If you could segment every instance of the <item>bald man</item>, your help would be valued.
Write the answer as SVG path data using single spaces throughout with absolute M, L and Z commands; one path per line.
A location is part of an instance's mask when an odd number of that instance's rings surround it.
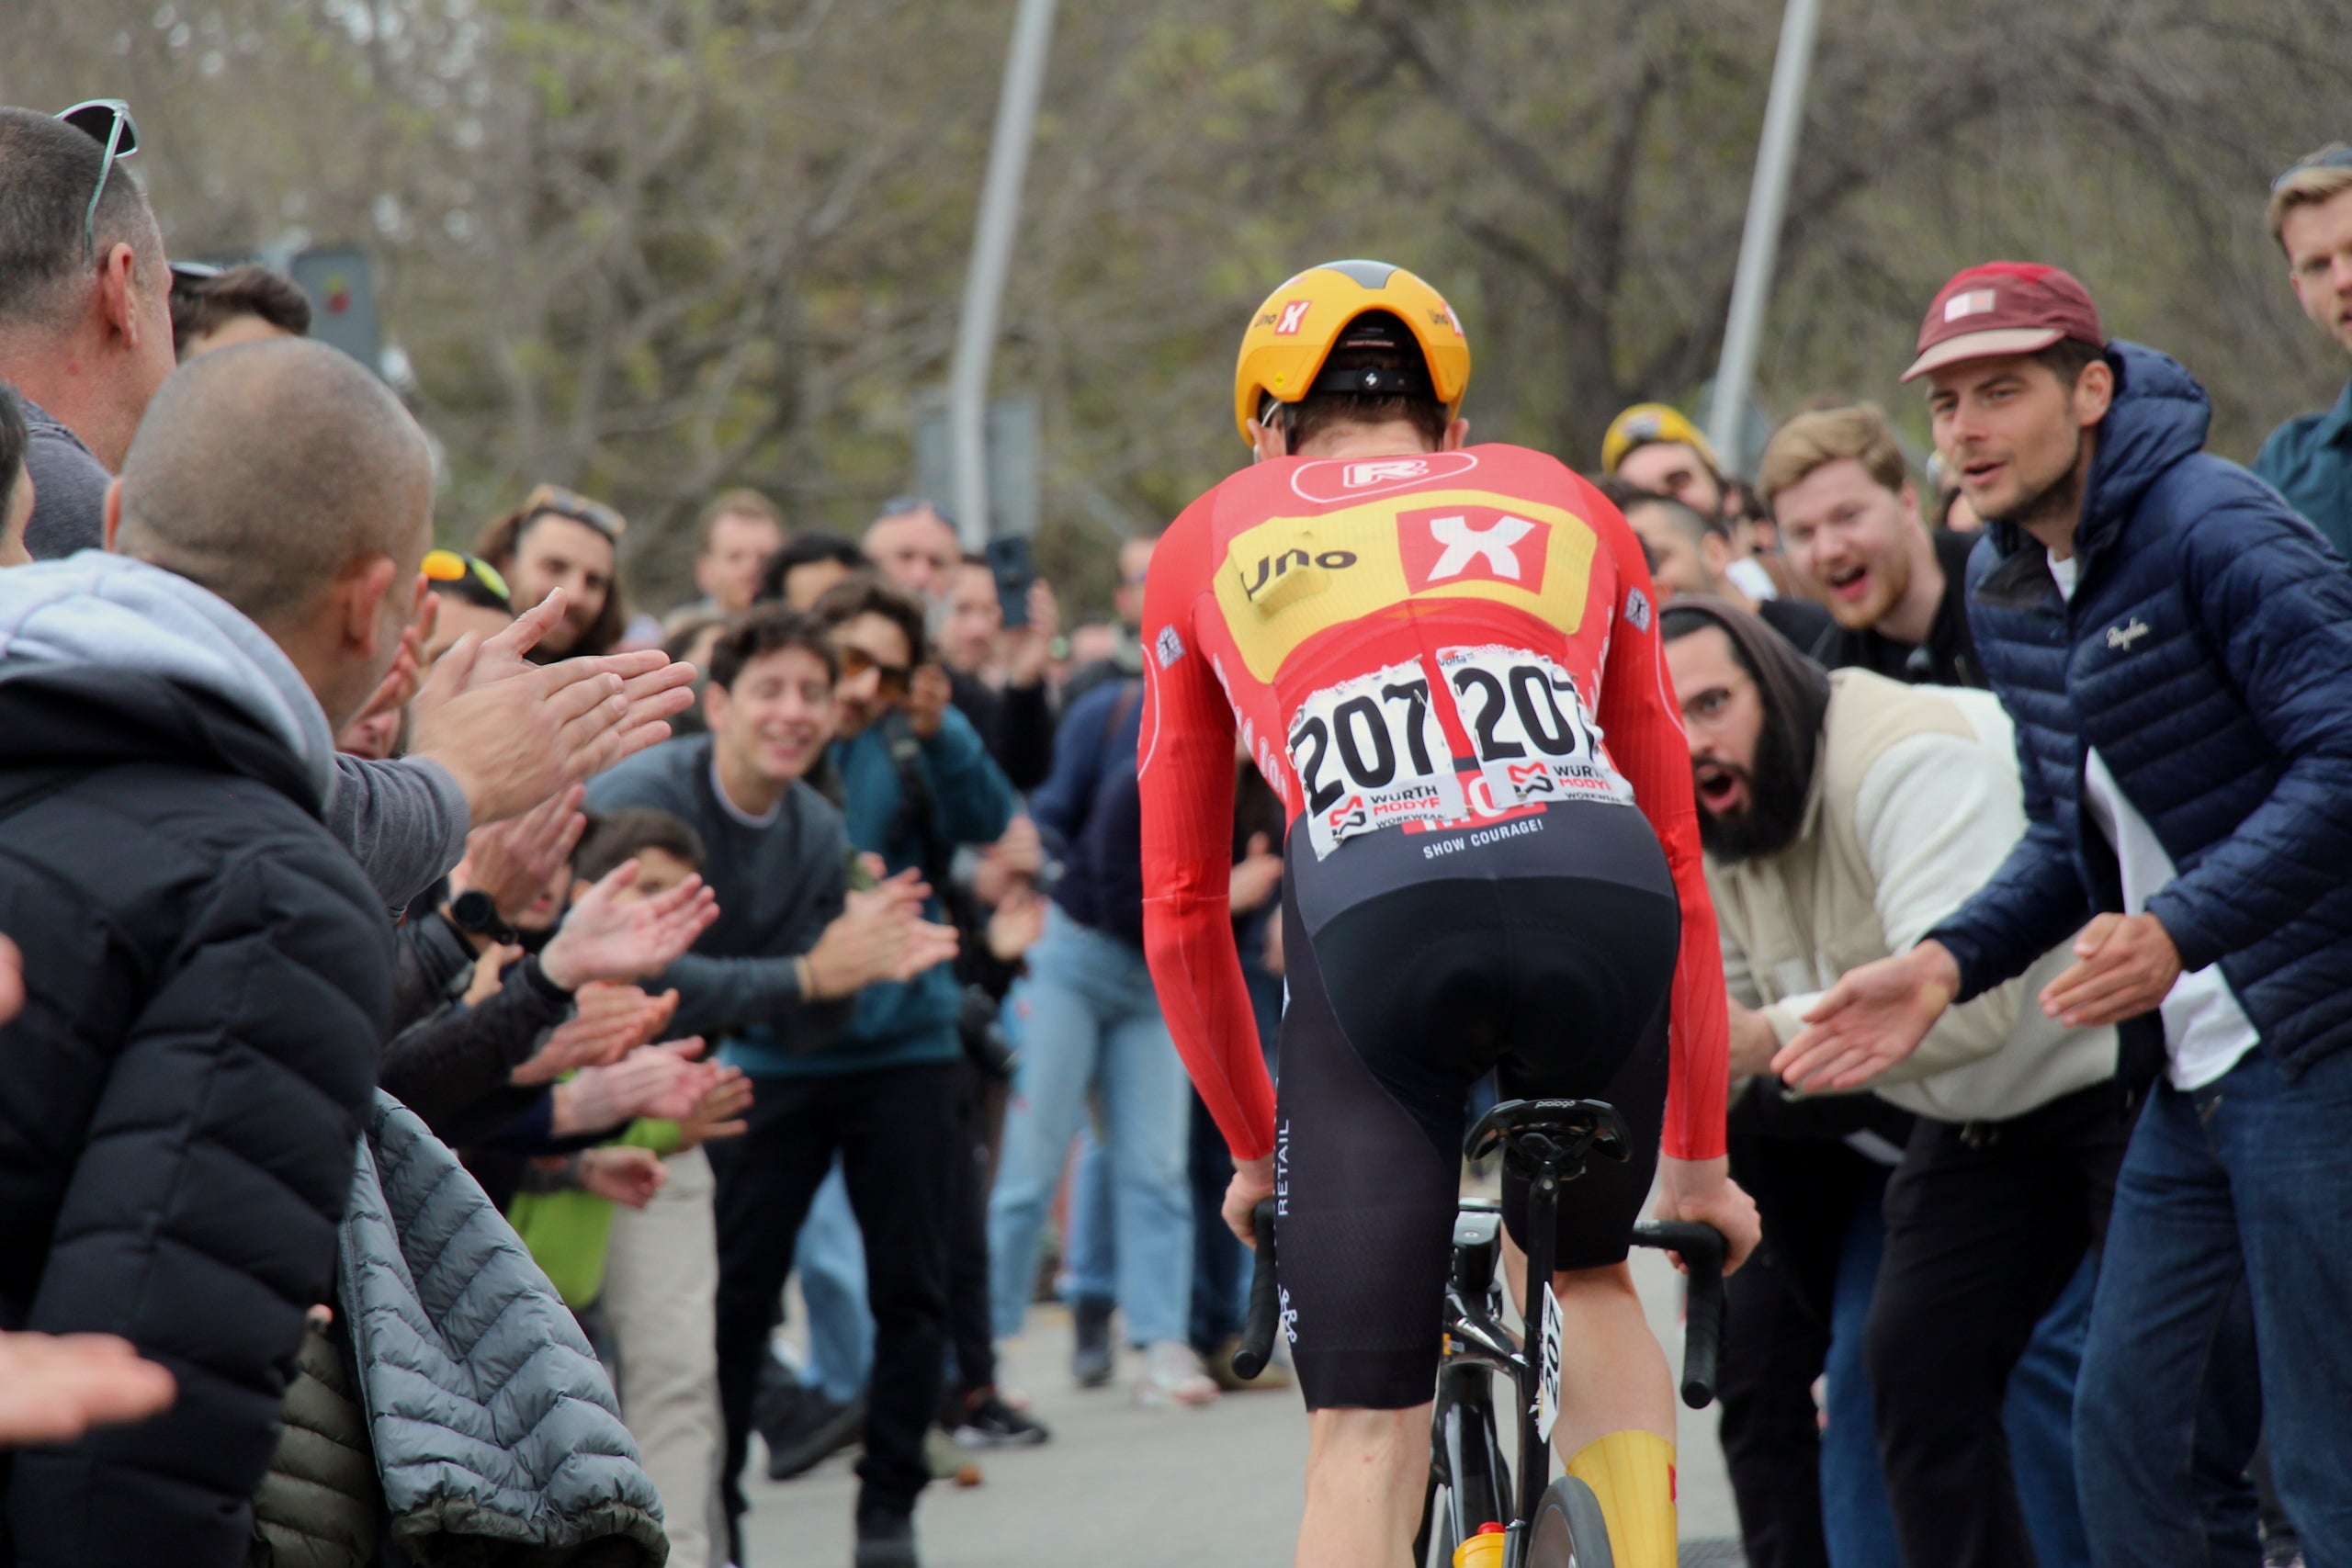
M 119 555 L 92 551 L 0 572 L 0 926 L 23 950 L 28 998 L 0 1035 L 0 1321 L 43 1332 L 117 1334 L 175 1379 L 176 1402 L 153 1420 L 14 1455 L 0 1483 L 0 1529 L 19 1564 L 242 1563 L 306 1308 L 331 1296 L 332 1256 L 391 995 L 391 936 L 379 896 L 322 818 L 337 783 L 332 738 L 384 676 L 412 612 L 430 522 L 432 472 L 423 434 L 388 391 L 353 360 L 316 344 L 284 343 L 220 351 L 173 377 L 154 400 L 106 505 Z

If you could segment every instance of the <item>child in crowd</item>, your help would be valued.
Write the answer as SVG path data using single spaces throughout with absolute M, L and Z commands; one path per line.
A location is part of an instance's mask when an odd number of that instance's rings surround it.
M 674 1563 L 705 1563 L 721 1444 L 714 1344 L 717 1257 L 710 1168 L 700 1145 L 741 1134 L 752 1089 L 749 1079 L 736 1076 L 712 1088 L 691 1115 L 677 1121 L 638 1119 L 614 1142 L 566 1160 L 555 1178 L 574 1190 L 524 1193 L 510 1216 L 569 1304 L 594 1325 L 592 1337 L 613 1362 L 624 1415 L 666 1507 Z M 569 870 L 573 898 L 632 859 L 639 868 L 630 895 L 649 898 L 679 886 L 703 868 L 705 848 L 692 827 L 666 811 L 639 807 L 594 817 Z

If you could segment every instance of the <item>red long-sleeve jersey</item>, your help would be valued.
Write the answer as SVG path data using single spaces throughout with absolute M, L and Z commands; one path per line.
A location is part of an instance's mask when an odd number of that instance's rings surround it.
M 1458 828 L 1545 802 L 1587 796 L 1638 806 L 1664 847 L 1683 914 L 1669 1027 L 1670 1076 L 1662 1150 L 1676 1158 L 1710 1158 L 1724 1154 L 1728 1018 L 1716 923 L 1703 876 L 1686 738 L 1660 654 L 1652 584 L 1636 536 L 1606 498 L 1554 459 L 1521 447 L 1489 446 L 1374 459 L 1281 459 L 1238 472 L 1187 508 L 1160 541 L 1148 575 L 1143 631 L 1147 687 L 1139 746 L 1147 955 L 1175 1043 L 1237 1158 L 1264 1156 L 1274 1148 L 1274 1103 L 1231 932 L 1228 901 L 1236 739 L 1283 797 L 1303 853 L 1326 854 L 1356 833 Z

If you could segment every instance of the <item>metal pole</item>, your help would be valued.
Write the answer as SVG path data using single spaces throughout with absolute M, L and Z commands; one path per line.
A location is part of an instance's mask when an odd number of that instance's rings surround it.
M 1761 135 L 1708 425 L 1709 437 L 1724 464 L 1739 467 L 1749 391 L 1758 355 L 1763 317 L 1770 297 L 1792 167 L 1796 150 L 1817 29 L 1820 0 L 1787 0 Z
M 1052 30 L 1056 0 L 1019 0 L 982 193 L 950 378 L 949 425 L 955 485 L 954 508 L 966 547 L 978 548 L 989 533 L 985 419 L 989 373 Z

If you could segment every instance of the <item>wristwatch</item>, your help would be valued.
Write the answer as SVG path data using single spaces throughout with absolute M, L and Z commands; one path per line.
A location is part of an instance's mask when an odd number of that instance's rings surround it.
M 494 901 L 489 894 L 477 889 L 469 889 L 457 895 L 447 910 L 451 922 L 464 931 L 485 937 L 498 943 L 510 944 L 517 941 L 520 933 L 500 915 Z

